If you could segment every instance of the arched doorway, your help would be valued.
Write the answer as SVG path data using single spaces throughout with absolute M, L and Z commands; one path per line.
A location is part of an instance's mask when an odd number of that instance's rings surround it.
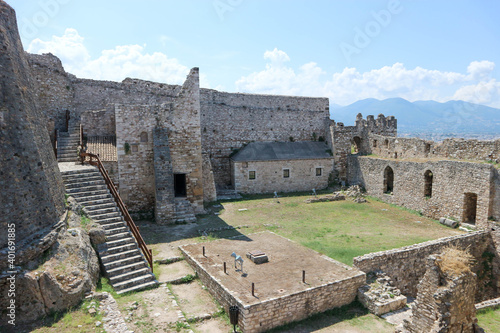
M 427 198 L 431 198 L 432 196 L 433 175 L 433 173 L 429 170 L 427 170 L 424 174 L 424 183 L 425 181 L 424 190 L 424 196 Z
M 384 171 L 384 183 L 383 192 L 387 194 L 393 194 L 394 186 L 394 174 L 393 169 L 389 166 L 387 166 Z

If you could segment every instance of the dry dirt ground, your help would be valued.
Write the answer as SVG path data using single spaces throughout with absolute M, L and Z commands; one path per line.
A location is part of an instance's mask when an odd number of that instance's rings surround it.
M 199 280 L 194 280 L 187 283 L 175 285 L 167 284 L 163 282 L 195 274 L 186 261 L 181 261 L 170 264 L 157 266 L 158 279 L 162 285 L 158 288 L 149 290 L 118 298 L 119 307 L 130 329 L 137 333 L 162 332 L 187 332 L 191 330 L 195 332 L 229 332 L 230 327 L 220 315 L 220 309 L 209 293 L 204 290 Z
M 332 282 L 353 278 L 363 273 L 359 270 L 347 266 L 271 232 L 265 231 L 233 239 L 223 239 L 205 243 L 182 246 L 182 250 L 190 257 L 196 260 L 210 274 L 218 279 L 223 286 L 246 305 L 256 304 L 272 298 L 281 297 L 315 287 L 319 287 Z M 247 258 L 246 254 L 255 251 L 261 251 L 267 254 L 269 261 L 258 265 Z M 235 270 L 234 259 L 230 256 L 233 251 L 243 258 L 243 273 L 239 270 L 239 264 Z M 251 293 L 251 286 L 253 282 L 255 286 L 255 298 Z M 224 261 L 227 268 L 225 274 L 223 269 Z M 305 274 L 305 283 L 303 283 L 303 270 Z M 205 257 L 202 251 L 205 246 Z

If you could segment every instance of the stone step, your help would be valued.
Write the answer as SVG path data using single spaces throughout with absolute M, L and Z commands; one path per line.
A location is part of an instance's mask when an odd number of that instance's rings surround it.
M 78 162 L 78 159 L 76 157 L 72 158 L 68 157 L 58 157 L 57 160 L 59 162 Z
M 109 194 L 109 192 L 107 188 L 106 189 L 94 190 L 71 193 L 67 193 L 72 196 L 76 199 L 76 198 L 84 198 L 92 196 Z M 76 200 L 79 201 L 78 199 Z
M 77 152 L 76 147 L 71 146 L 67 145 L 69 146 L 58 146 L 57 152 L 59 156 L 68 155 L 72 155 L 77 156 Z
M 95 175 L 91 174 L 90 176 L 85 176 L 85 181 L 103 181 L 100 173 L 96 173 Z M 73 177 L 71 178 L 65 179 L 64 183 L 67 185 L 69 185 L 82 182 L 81 177 Z M 64 175 L 63 178 L 64 180 Z
M 111 241 L 107 241 L 106 243 L 108 247 L 109 248 L 118 246 L 126 244 L 136 244 L 135 241 L 136 240 L 132 237 L 125 237 L 123 238 Z
M 94 217 L 100 217 L 102 218 L 97 218 L 97 220 L 102 219 L 103 214 L 104 215 L 107 215 L 113 213 L 118 213 L 118 208 L 115 206 L 111 206 L 113 207 L 104 208 L 93 210 L 87 210 L 87 214 L 94 219 Z M 116 217 L 114 216 L 110 216 L 107 218 L 112 217 Z
M 99 224 L 104 227 L 110 225 L 110 224 L 119 223 L 119 222 L 124 224 L 125 226 L 125 223 L 122 217 L 120 216 L 116 217 L 106 219 L 102 219 L 98 221 Z
M 123 255 L 129 251 L 134 250 L 138 250 L 137 244 L 135 242 L 131 243 L 127 243 L 120 245 L 112 247 L 108 247 L 99 252 L 101 258 L 105 258 L 111 255 Z M 125 256 L 124 257 L 120 257 L 120 258 L 124 258 Z
M 111 194 L 108 193 L 106 194 L 91 196 L 87 196 L 83 197 L 75 198 L 76 201 L 83 206 L 88 206 L 97 204 L 112 203 L 110 202 L 115 203 L 114 199 L 111 195 Z
M 117 234 L 121 234 L 129 231 L 127 227 L 125 226 L 121 227 L 119 227 L 112 229 L 106 229 L 105 232 L 106 235 L 108 240 L 111 240 L 116 239 L 121 236 L 114 236 L 113 238 L 113 235 Z
M 140 260 L 126 265 L 122 265 L 118 267 L 108 269 L 106 272 L 107 272 L 108 276 L 114 276 L 122 274 L 139 269 L 143 268 L 144 267 L 149 267 L 145 262 L 144 260 Z
M 155 281 L 152 281 L 141 284 L 125 289 L 118 291 L 117 294 L 123 294 L 129 292 L 141 290 L 150 287 L 155 286 L 159 284 L 158 281 L 154 280 Z
M 122 259 L 113 260 L 108 262 L 103 262 L 103 266 L 104 266 L 107 273 L 108 269 L 112 269 L 121 267 L 135 263 L 144 263 L 144 259 L 142 255 L 138 253 L 136 255 L 132 255 Z
M 82 187 L 66 189 L 66 193 L 72 195 L 76 193 L 94 191 L 106 189 L 107 191 L 107 186 L 105 185 L 99 184 L 101 185 L 96 185 L 82 186 Z
M 118 291 L 120 291 L 126 289 L 131 288 L 138 285 L 146 283 L 150 281 L 155 281 L 155 279 L 154 275 L 150 273 L 148 273 L 123 281 L 111 285 Z
M 99 223 L 103 228 L 105 231 L 107 230 L 119 228 L 125 226 L 125 224 L 124 222 L 120 220 L 121 221 L 111 223 L 103 224 L 99 221 Z
M 70 189 L 83 187 L 97 185 L 106 185 L 104 181 L 101 179 L 96 179 L 92 180 L 87 180 L 79 182 L 66 183 L 65 186 L 66 189 Z
M 91 212 L 96 211 L 102 209 L 112 208 L 116 208 L 116 204 L 113 201 L 109 200 L 108 202 L 99 204 L 83 205 L 88 212 Z
M 100 175 L 100 171 L 95 167 L 93 168 L 89 168 L 81 169 L 66 171 L 62 172 L 62 176 L 64 179 L 79 178 L 85 175 L 96 174 Z
M 90 214 L 89 212 L 89 217 L 91 217 L 94 221 L 99 222 L 100 222 L 100 220 L 112 218 L 117 217 L 121 217 L 121 215 L 118 211 L 114 211 L 112 212 L 108 212 L 101 214 L 95 215 L 97 214 Z
M 111 241 L 121 239 L 125 237 L 132 237 L 132 233 L 126 228 L 124 228 L 125 230 L 125 232 L 116 232 L 112 234 L 110 234 L 106 233 L 106 237 L 107 241 Z
M 136 248 L 128 250 L 117 253 L 113 253 L 108 255 L 103 255 L 102 254 L 101 259 L 103 263 L 107 263 L 118 260 L 123 259 L 137 255 L 140 255 L 140 250 L 137 248 Z
M 135 278 L 147 274 L 145 273 L 150 273 L 150 268 L 148 267 L 144 267 L 118 275 L 112 275 L 108 273 L 109 279 L 111 283 L 113 286 L 118 284 L 122 282 L 129 281 Z

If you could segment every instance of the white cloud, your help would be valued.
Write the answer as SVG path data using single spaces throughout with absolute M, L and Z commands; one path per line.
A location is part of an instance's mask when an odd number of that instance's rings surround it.
M 490 77 L 492 72 L 493 72 L 495 65 L 493 62 L 487 61 L 475 61 L 471 62 L 466 71 L 470 74 L 470 78 L 474 80 L 484 80 Z
M 266 51 L 264 55 L 265 59 L 269 60 L 264 70 L 252 73 L 236 81 L 237 90 L 246 92 L 274 94 L 329 97 L 332 103 L 346 105 L 365 98 L 373 98 L 382 99 L 396 97 L 401 97 L 411 101 L 420 100 L 433 100 L 444 102 L 453 99 L 461 99 L 466 101 L 500 107 L 500 83 L 491 77 L 495 64 L 489 61 L 477 61 L 471 62 L 467 69 L 467 73 L 447 72 L 422 68 L 407 69 L 402 62 L 365 72 L 361 72 L 354 68 L 346 68 L 341 72 L 334 73 L 328 78 L 323 70 L 314 63 L 309 63 L 295 69 L 284 64 L 291 59 L 283 50 L 274 49 L 273 51 Z
M 283 51 L 279 50 L 276 48 L 272 51 L 266 51 L 264 54 L 264 59 L 269 59 L 273 65 L 281 65 L 290 60 L 289 56 Z
M 84 38 L 74 29 L 67 29 L 62 37 L 54 36 L 48 41 L 36 39 L 31 42 L 28 48 L 28 52 L 40 54 L 49 52 L 59 57 L 64 65 L 66 71 L 79 77 L 103 80 L 121 81 L 127 77 L 137 78 L 159 82 L 163 82 L 171 84 L 182 84 L 189 72 L 189 68 L 179 63 L 177 59 L 168 57 L 164 54 L 159 52 L 147 53 L 144 46 L 136 45 L 122 45 L 109 50 L 104 50 L 98 58 L 92 60 L 88 50 L 84 44 Z M 202 75 L 200 79 L 205 85 L 209 85 L 206 78 Z

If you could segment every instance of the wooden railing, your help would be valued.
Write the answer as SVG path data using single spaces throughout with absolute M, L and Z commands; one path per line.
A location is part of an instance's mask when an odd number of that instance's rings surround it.
M 107 171 L 104 167 L 101 161 L 97 155 L 89 153 L 80 153 L 83 158 L 89 157 L 90 159 L 88 163 L 94 166 L 97 166 L 103 177 L 123 216 L 128 226 L 136 240 L 141 250 L 148 262 L 152 273 L 153 271 L 153 261 L 152 250 L 147 248 L 147 246 L 140 234 L 139 230 L 135 224 L 130 216 L 126 207 L 118 193 L 118 192 Z
M 80 124 L 79 142 L 80 145 L 83 149 L 83 126 Z

